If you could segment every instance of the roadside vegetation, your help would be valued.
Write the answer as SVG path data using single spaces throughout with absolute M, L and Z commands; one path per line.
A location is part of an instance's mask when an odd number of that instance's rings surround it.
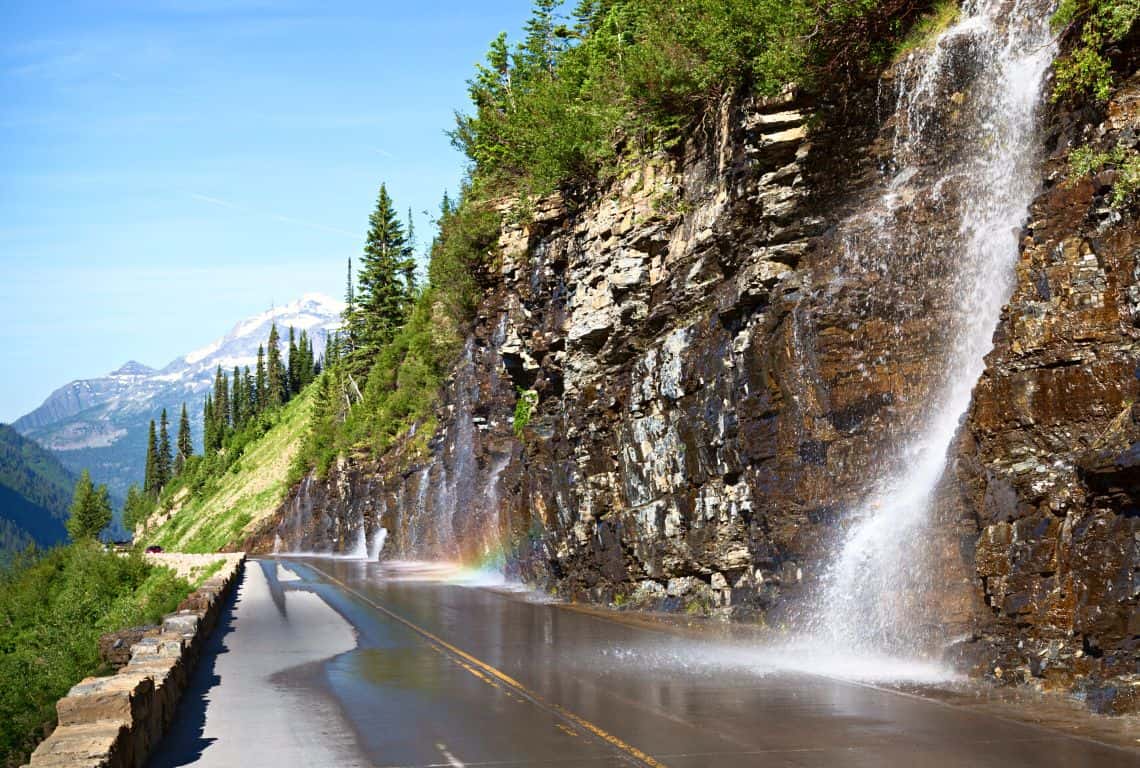
M 55 725 L 55 702 L 84 677 L 105 673 L 97 650 L 100 635 L 136 625 L 155 623 L 165 614 L 173 611 L 191 590 L 191 585 L 166 568 L 150 566 L 137 551 L 130 553 L 107 552 L 97 537 L 111 518 L 104 488 L 94 488 L 85 472 L 76 490 L 67 527 L 73 542 L 46 551 L 31 547 L 15 557 L 0 570 L 0 765 L 7 767 L 22 764 L 32 749 Z

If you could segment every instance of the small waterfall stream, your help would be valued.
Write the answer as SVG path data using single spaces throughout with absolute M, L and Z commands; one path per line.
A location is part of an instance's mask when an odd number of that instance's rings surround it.
M 1049 25 L 1050 5 L 1044 0 L 966 0 L 959 20 L 926 49 L 910 54 L 896 75 L 895 141 L 891 160 L 883 170 L 882 194 L 869 209 L 858 214 L 860 235 L 844 243 L 851 259 L 884 259 L 886 279 L 903 280 L 919 275 L 938 276 L 918 292 L 940 291 L 936 304 L 947 307 L 938 348 L 929 350 L 929 361 L 938 368 L 918 415 L 896 454 L 880 459 L 880 476 L 861 505 L 849 514 L 851 522 L 823 579 L 822 591 L 812 608 L 812 633 L 831 646 L 849 651 L 918 655 L 931 638 L 921 636 L 910 605 L 936 577 L 924 571 L 924 530 L 962 417 L 968 407 L 1004 303 L 1011 292 L 1020 231 L 1038 184 L 1037 116 L 1045 77 L 1056 50 Z M 922 217 L 912 215 L 916 199 L 952 221 L 946 238 L 931 239 Z

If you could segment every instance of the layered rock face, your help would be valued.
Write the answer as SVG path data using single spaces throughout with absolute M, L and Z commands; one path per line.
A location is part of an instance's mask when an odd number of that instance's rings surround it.
M 959 456 L 968 507 L 976 512 L 980 530 L 976 551 L 976 572 L 988 611 L 982 617 L 982 632 L 996 649 L 982 659 L 989 673 L 1064 687 L 1087 675 L 1090 697 L 1098 708 L 1115 711 L 1140 707 L 1139 689 L 1121 683 L 1140 681 L 1140 468 L 1140 378 L 1140 231 L 1134 211 L 1113 211 L 1104 194 L 1114 179 L 1111 170 L 1096 177 L 1071 178 L 1063 150 L 1091 139 L 1100 147 L 1140 145 L 1140 76 L 1134 75 L 1114 96 L 1102 123 L 1087 127 L 1076 121 L 1057 126 L 1058 153 L 1048 167 L 1049 188 L 1035 201 L 1024 237 L 1015 291 L 1004 313 L 985 376 L 980 380 Z M 1098 678 L 1115 678 L 1114 685 L 1097 685 Z
M 573 598 L 763 619 L 770 624 L 799 622 L 854 515 L 882 475 L 914 460 L 904 446 L 944 388 L 949 330 L 961 308 L 957 216 L 971 192 L 960 171 L 987 133 L 956 128 L 987 96 L 976 83 L 979 39 L 968 31 L 947 41 L 937 89 L 908 63 L 839 108 L 796 98 L 726 100 L 677 159 L 649 162 L 580 199 L 546 199 L 527 225 L 504 228 L 497 283 L 486 295 L 448 386 L 427 460 L 403 446 L 379 460 L 343 460 L 324 478 L 308 477 L 294 492 L 259 546 L 402 557 L 442 557 L 494 564 Z M 1136 397 L 1136 334 L 1140 297 L 1135 212 L 1107 213 L 1102 192 L 1110 179 L 1063 181 L 1064 149 L 1082 128 L 1082 119 L 1052 115 L 1049 188 L 1035 201 L 995 348 L 923 524 L 898 533 L 922 544 L 921 560 L 901 564 L 894 610 L 930 638 L 959 640 L 979 666 L 1064 678 L 1097 673 L 1125 681 L 1137 665 L 1136 420 L 1126 406 Z M 1109 139 L 1137 135 L 1135 78 L 1097 129 Z M 921 89 L 936 108 L 922 115 L 896 106 Z M 916 131 L 936 138 L 899 152 Z M 805 124 L 812 111 L 821 119 L 809 134 Z

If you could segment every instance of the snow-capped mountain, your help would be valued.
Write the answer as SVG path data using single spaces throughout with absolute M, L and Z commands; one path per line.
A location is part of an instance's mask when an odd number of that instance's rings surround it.
M 166 409 L 174 430 L 183 402 L 189 407 L 196 440 L 199 436 L 203 396 L 212 386 L 218 365 L 229 374 L 234 367 L 255 366 L 258 346 L 266 343 L 272 323 L 278 324 L 283 356 L 286 352 L 289 328 L 306 331 L 318 356 L 322 354 L 329 333 L 339 327 L 344 304 L 321 294 L 307 294 L 295 302 L 274 308 L 236 324 L 229 333 L 204 347 L 177 358 L 158 371 L 133 360 L 103 377 L 73 381 L 52 393 L 40 407 L 16 421 L 12 427 L 54 452 L 69 469 L 77 472 L 87 467 L 97 482 L 105 482 L 116 496 L 122 496 L 131 482 L 141 482 L 144 468 L 148 423 Z

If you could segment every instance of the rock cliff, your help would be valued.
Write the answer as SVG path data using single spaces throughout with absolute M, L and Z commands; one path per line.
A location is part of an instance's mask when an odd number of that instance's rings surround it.
M 1094 706 L 1111 712 L 1139 707 L 1140 653 L 1140 470 L 1140 406 L 1140 232 L 1134 212 L 1113 210 L 1105 196 L 1112 173 L 1073 178 L 1065 159 L 1069 147 L 1092 140 L 1098 146 L 1137 146 L 1140 141 L 1140 76 L 1134 74 L 1114 96 L 1102 120 L 1089 125 L 1071 115 L 1059 115 L 1052 139 L 1058 149 L 1046 168 L 1046 189 L 1035 202 L 1023 239 L 1016 288 L 1005 310 L 985 374 L 978 385 L 958 459 L 967 505 L 979 523 L 974 569 L 987 609 L 981 616 L 982 632 L 1002 650 L 986 659 L 987 672 L 1064 688 L 1081 679 Z M 1115 684 L 1099 685 L 1101 678 L 1112 678 Z
M 400 446 L 381 459 L 345 458 L 323 478 L 309 476 L 294 490 L 258 546 L 410 557 L 440 556 L 496 564 L 574 599 L 723 614 L 777 624 L 797 622 L 851 509 L 865 498 L 884 466 L 908 462 L 897 450 L 947 376 L 938 363 L 956 295 L 953 210 L 967 194 L 953 165 L 985 136 L 950 130 L 974 99 L 970 37 L 949 43 L 939 111 L 915 125 L 913 110 L 895 108 L 921 85 L 905 61 L 875 85 L 810 104 L 792 92 L 779 99 L 726 99 L 679 154 L 634 166 L 607 188 L 542 201 L 528 224 L 504 227 L 496 282 L 484 297 L 444 396 L 429 458 Z M 915 596 L 913 621 L 987 675 L 1081 688 L 1104 710 L 1135 708 L 1140 621 L 1140 524 L 1137 517 L 1137 337 L 1140 326 L 1140 266 L 1136 210 L 1111 210 L 1104 199 L 1111 177 L 1069 178 L 1067 153 L 1084 140 L 1136 142 L 1140 132 L 1140 81 L 1133 75 L 1103 115 L 1051 109 L 1044 131 L 1050 155 L 1021 245 L 1012 294 L 922 536 L 927 553 L 922 579 L 905 585 Z M 934 132 L 945 140 L 898 152 L 915 131 Z

